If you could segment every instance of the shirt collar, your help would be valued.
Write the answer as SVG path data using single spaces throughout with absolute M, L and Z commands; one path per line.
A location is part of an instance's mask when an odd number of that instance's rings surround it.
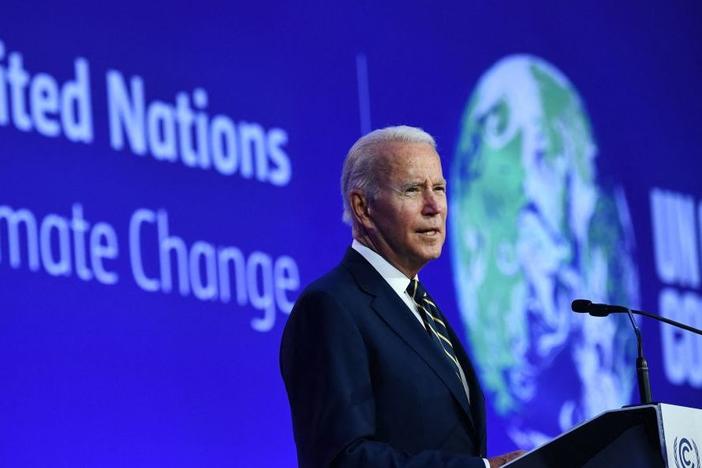
M 369 262 L 398 295 L 404 295 L 411 280 L 407 277 L 378 253 L 362 244 L 354 238 L 351 247 L 355 250 Z M 416 275 L 414 279 L 419 279 Z

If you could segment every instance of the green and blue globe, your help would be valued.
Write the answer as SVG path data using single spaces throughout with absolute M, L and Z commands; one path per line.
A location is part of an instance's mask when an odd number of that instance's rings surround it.
M 598 413 L 630 403 L 634 385 L 635 339 L 626 315 L 598 318 L 571 313 L 570 302 L 580 296 L 596 301 L 637 306 L 639 299 L 637 268 L 634 261 L 634 238 L 625 193 L 616 184 L 599 181 L 597 171 L 598 150 L 585 107 L 572 83 L 555 67 L 535 56 L 513 55 L 500 60 L 482 76 L 465 109 L 450 174 L 450 241 L 455 288 L 465 335 L 488 400 L 513 442 L 524 448 L 532 448 Z

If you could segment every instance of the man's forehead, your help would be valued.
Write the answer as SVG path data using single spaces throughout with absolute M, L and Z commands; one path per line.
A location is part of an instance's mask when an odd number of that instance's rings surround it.
M 393 142 L 381 153 L 384 160 L 382 171 L 386 177 L 418 178 L 443 179 L 442 172 L 441 162 L 437 152 L 432 145 L 425 143 L 413 143 Z
M 401 156 L 420 155 L 435 156 L 438 154 L 432 144 L 421 142 L 389 141 L 382 144 L 381 153 L 390 156 Z

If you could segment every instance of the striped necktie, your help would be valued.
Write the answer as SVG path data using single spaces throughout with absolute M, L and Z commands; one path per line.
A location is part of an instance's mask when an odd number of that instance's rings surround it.
M 441 350 L 450 363 L 463 387 L 469 400 L 469 393 L 464 375 L 451 343 L 445 322 L 443 317 L 434 303 L 418 280 L 412 279 L 406 290 L 418 308 L 423 319 L 427 331 L 435 343 Z

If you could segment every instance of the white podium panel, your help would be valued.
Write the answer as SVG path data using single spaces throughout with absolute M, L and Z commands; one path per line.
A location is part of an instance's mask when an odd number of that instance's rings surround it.
M 659 411 L 661 438 L 664 443 L 667 465 L 671 468 L 702 468 L 702 410 L 666 404 L 659 404 Z

